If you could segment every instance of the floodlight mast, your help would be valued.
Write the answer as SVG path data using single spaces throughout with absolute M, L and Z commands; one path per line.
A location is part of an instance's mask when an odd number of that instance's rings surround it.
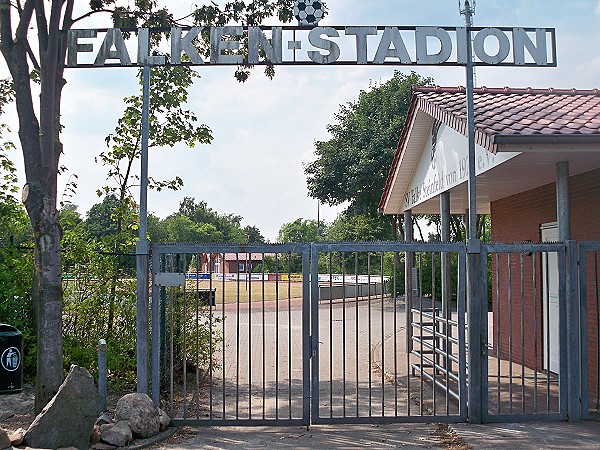
M 486 339 L 482 331 L 483 323 L 483 298 L 480 291 L 480 283 L 481 275 L 479 270 L 481 258 L 481 243 L 477 235 L 477 217 L 475 151 L 474 96 L 474 75 L 473 52 L 471 36 L 475 3 L 465 0 L 460 13 L 465 16 L 466 34 L 466 53 L 467 57 L 466 66 L 467 125 L 468 133 L 468 160 L 469 166 L 468 187 L 467 254 L 467 302 L 469 355 L 468 360 L 468 422 L 473 423 L 482 423 L 484 409 L 483 404 L 483 373 L 486 362 L 484 339 Z

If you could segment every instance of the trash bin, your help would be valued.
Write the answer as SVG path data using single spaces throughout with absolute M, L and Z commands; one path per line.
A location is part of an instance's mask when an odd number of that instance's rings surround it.
M 14 393 L 22 391 L 22 386 L 23 368 L 22 364 L 23 346 L 23 334 L 16 328 L 6 324 L 0 324 L 0 394 Z

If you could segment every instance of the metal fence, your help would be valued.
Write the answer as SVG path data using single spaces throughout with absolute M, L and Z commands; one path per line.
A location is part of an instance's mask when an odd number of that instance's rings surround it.
M 482 262 L 485 266 L 484 288 L 489 302 L 488 320 L 484 321 L 487 355 L 484 364 L 484 421 L 547 420 L 567 419 L 567 396 L 568 392 L 567 373 L 566 266 L 565 246 L 561 244 L 484 244 L 482 248 Z M 557 311 L 550 310 L 556 304 Z
M 581 385 L 582 413 L 584 418 L 595 418 L 600 417 L 600 276 L 599 267 L 600 243 L 596 242 L 579 243 L 578 249 L 579 253 L 579 284 L 581 343 L 581 354 L 582 380 Z
M 310 397 L 309 378 L 309 324 L 308 245 L 277 245 L 265 247 L 229 246 L 153 246 L 153 271 L 157 288 L 153 290 L 153 329 L 161 331 L 155 335 L 156 346 L 160 346 L 160 352 L 153 352 L 153 365 L 162 369 L 153 371 L 153 386 L 161 385 L 163 394 L 159 401 L 177 424 L 202 424 L 225 425 L 233 424 L 262 425 L 276 423 L 283 425 L 307 424 Z M 301 283 L 292 282 L 292 273 L 299 268 L 303 275 Z M 229 259 L 236 271 L 229 272 L 224 263 Z M 201 264 L 208 268 L 207 273 L 201 274 Z
M 341 423 L 365 423 L 460 421 L 466 419 L 466 354 L 464 341 L 465 299 L 465 251 L 463 245 L 423 244 L 313 244 L 312 249 L 312 274 L 312 423 L 322 424 Z M 323 284 L 318 281 L 320 273 L 336 273 L 345 284 L 356 285 L 355 295 L 342 294 L 339 298 L 322 300 L 318 294 L 325 287 L 333 288 L 333 281 Z M 443 298 L 436 286 L 441 287 L 442 270 L 440 262 L 442 254 L 452 254 L 454 274 Z M 358 290 L 358 280 L 360 273 L 377 280 L 384 279 L 384 290 Z M 406 288 L 404 274 L 413 267 L 417 270 L 418 289 Z
M 600 318 L 599 243 L 570 243 L 481 244 L 480 291 L 467 295 L 465 244 L 405 243 L 378 243 L 239 246 L 154 245 L 152 251 L 152 395 L 178 424 L 230 425 L 423 422 L 465 422 L 469 417 L 468 407 L 481 408 L 483 421 L 560 420 L 600 416 Z M 469 353 L 468 336 L 476 336 L 475 329 L 481 329 L 483 359 Z M 474 305 L 483 309 L 480 327 L 477 322 Z

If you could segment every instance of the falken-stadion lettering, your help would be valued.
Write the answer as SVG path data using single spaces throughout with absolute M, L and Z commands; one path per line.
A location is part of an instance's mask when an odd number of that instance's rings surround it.
M 145 29 L 131 30 L 111 29 L 105 30 L 85 29 L 67 30 L 68 53 L 66 67 L 138 66 L 149 65 L 211 65 L 272 64 L 278 65 L 327 64 L 361 65 L 368 64 L 425 65 L 466 65 L 466 27 L 395 27 L 357 26 L 335 27 L 256 27 L 227 26 L 217 27 L 172 28 L 165 31 Z M 556 66 L 555 31 L 547 28 L 471 28 L 476 65 L 513 65 Z M 150 48 L 150 33 L 164 35 L 169 51 Z M 132 59 L 124 35 L 125 31 L 137 36 L 137 55 Z M 202 37 L 209 42 L 208 57 L 198 49 L 197 43 Z M 84 52 L 96 55 L 93 62 L 85 63 L 78 60 Z M 242 43 L 247 41 L 247 48 L 242 48 Z M 99 39 L 99 33 L 104 33 L 104 37 Z

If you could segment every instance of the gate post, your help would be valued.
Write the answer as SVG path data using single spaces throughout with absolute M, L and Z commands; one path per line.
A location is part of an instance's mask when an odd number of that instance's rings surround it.
M 569 421 L 578 423 L 581 419 L 581 368 L 580 364 L 581 360 L 580 348 L 580 306 L 577 283 L 578 279 L 577 250 L 577 242 L 572 240 L 566 241 L 567 263 L 566 273 L 567 325 L 568 346 L 567 350 L 568 354 L 568 413 Z
M 407 354 L 410 354 L 413 348 L 412 335 L 413 331 L 412 326 L 412 315 L 413 293 L 412 273 L 413 263 L 413 252 L 405 252 L 405 290 L 406 338 L 406 350 Z M 413 242 L 413 234 L 412 213 L 411 209 L 404 212 L 404 224 L 405 242 Z
M 469 239 L 467 246 L 467 294 L 468 336 L 468 422 L 473 423 L 482 423 L 483 415 L 483 395 L 488 395 L 483 390 L 483 376 L 487 377 L 487 373 L 483 373 L 484 368 L 483 359 L 487 356 L 483 343 L 483 300 L 484 296 L 482 291 L 481 274 L 482 270 L 481 265 L 485 263 L 482 259 L 480 252 L 481 242 L 477 239 Z

